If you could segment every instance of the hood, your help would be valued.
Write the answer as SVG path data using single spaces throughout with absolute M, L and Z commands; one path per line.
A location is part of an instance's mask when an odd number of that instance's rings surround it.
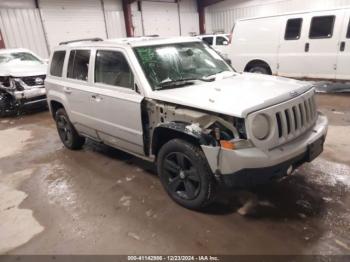
M 7 63 L 3 64 L 0 64 L 0 76 L 5 76 L 22 77 L 40 75 L 45 75 L 46 73 L 47 68 L 47 64 L 44 63 L 42 64 L 35 62 L 18 62 L 15 61 Z
M 222 114 L 245 118 L 249 113 L 289 100 L 311 89 L 313 86 L 308 83 L 300 81 L 279 77 L 247 73 L 237 74 L 228 78 L 217 80 L 213 82 L 202 83 L 181 88 L 153 91 L 150 98 L 162 101 L 200 109 Z

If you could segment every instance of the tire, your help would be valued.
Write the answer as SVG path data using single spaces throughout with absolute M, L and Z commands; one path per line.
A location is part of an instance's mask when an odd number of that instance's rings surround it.
M 163 145 L 159 152 L 157 159 L 157 170 L 162 184 L 169 196 L 177 203 L 189 209 L 199 210 L 205 207 L 213 201 L 215 193 L 215 180 L 203 152 L 199 147 L 180 139 L 173 139 Z
M 58 109 L 55 115 L 56 126 L 58 131 L 58 133 L 62 142 L 65 146 L 66 147 L 72 150 L 77 150 L 81 149 L 85 142 L 85 138 L 80 136 L 79 135 L 70 121 L 68 116 L 66 112 L 63 108 L 59 108 L 61 109 Z
M 270 75 L 269 69 L 265 66 L 263 65 L 255 65 L 253 66 L 249 69 L 250 74 L 251 73 L 262 74 Z
M 16 115 L 16 111 L 13 105 L 12 104 L 11 96 L 8 94 L 4 93 L 0 93 L 0 117 L 2 117 Z

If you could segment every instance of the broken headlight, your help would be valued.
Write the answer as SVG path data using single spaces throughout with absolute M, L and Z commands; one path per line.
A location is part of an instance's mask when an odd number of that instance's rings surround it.
M 0 86 L 5 89 L 9 91 L 13 91 L 16 90 L 20 91 L 24 90 L 24 89 L 21 83 L 23 81 L 19 78 L 5 77 L 0 77 Z

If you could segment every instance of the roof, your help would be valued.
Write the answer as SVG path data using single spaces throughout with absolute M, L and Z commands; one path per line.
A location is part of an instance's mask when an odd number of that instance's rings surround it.
M 345 6 L 343 7 L 334 8 L 315 10 L 296 11 L 294 12 L 287 12 L 279 14 L 262 16 L 253 17 L 237 19 L 237 23 L 239 21 L 245 21 L 259 19 L 264 18 L 268 18 L 277 17 L 294 15 L 303 14 L 315 13 L 319 12 L 332 11 L 348 9 L 350 9 L 350 6 Z
M 17 48 L 13 49 L 0 49 L 0 54 L 6 54 L 20 52 L 30 52 L 31 54 L 31 51 L 27 49 L 23 48 Z
M 108 39 L 101 41 L 83 41 L 64 44 L 58 47 L 64 48 L 65 46 L 84 47 L 98 47 L 127 46 L 136 47 L 140 46 L 159 45 L 176 43 L 191 42 L 200 42 L 201 40 L 196 37 L 174 37 L 170 38 L 154 37 L 134 37 L 130 38 L 124 38 Z

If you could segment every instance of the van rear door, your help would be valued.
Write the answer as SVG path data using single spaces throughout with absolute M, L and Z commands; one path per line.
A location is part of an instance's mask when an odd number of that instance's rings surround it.
M 350 63 L 350 10 L 346 10 L 345 15 L 344 13 L 343 27 L 342 27 L 340 39 L 338 48 L 337 70 L 336 74 L 336 78 L 340 80 L 350 80 L 350 71 L 349 67 Z

